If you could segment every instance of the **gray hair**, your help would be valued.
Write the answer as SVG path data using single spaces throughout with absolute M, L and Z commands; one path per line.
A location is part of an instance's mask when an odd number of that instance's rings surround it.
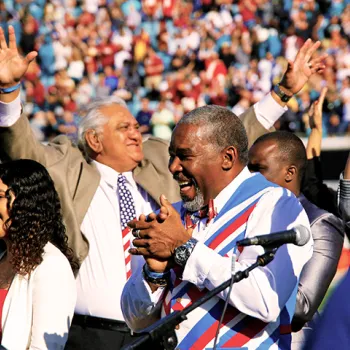
M 83 151 L 85 155 L 89 155 L 91 151 L 90 147 L 86 141 L 85 135 L 88 130 L 95 130 L 98 135 L 103 131 L 103 126 L 108 122 L 108 118 L 101 113 L 101 108 L 115 104 L 127 108 L 127 106 L 124 100 L 116 96 L 108 96 L 110 97 L 100 98 L 95 100 L 88 105 L 85 109 L 86 115 L 81 120 L 79 124 L 78 131 L 78 144 L 79 148 Z
M 197 108 L 186 114 L 178 123 L 178 125 L 183 124 L 187 124 L 199 126 L 205 128 L 205 131 L 209 144 L 215 147 L 219 151 L 220 151 L 229 146 L 234 146 L 237 150 L 239 159 L 242 164 L 246 164 L 248 160 L 248 140 L 246 131 L 242 122 L 236 115 L 227 108 L 215 105 L 209 105 Z

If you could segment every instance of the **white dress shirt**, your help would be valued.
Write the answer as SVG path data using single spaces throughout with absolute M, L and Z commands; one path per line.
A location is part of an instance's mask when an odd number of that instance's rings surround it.
M 234 285 L 229 299 L 229 303 L 245 314 L 255 317 L 266 322 L 275 320 L 297 284 L 297 280 L 304 265 L 311 258 L 313 247 L 313 242 L 311 238 L 308 243 L 302 247 L 289 244 L 279 248 L 274 260 L 266 266 L 254 269 L 247 278 Z M 276 187 L 269 190 L 261 197 L 249 218 L 247 224 L 245 238 L 290 229 L 298 225 L 302 225 L 310 229 L 308 217 L 298 200 L 290 191 L 280 187 Z M 203 243 L 208 238 L 207 233 L 211 226 L 205 227 L 203 220 L 192 235 L 199 240 L 184 268 L 182 279 L 190 282 L 201 288 L 212 289 L 231 278 L 231 260 L 221 256 Z M 130 278 L 124 289 L 121 302 L 125 320 L 132 329 L 139 330 L 149 325 L 159 318 L 161 301 L 164 296 L 162 287 L 152 294 L 148 284 L 144 280 L 140 270 Z M 213 201 L 218 214 L 232 194 L 245 179 L 256 175 L 251 173 L 245 168 Z M 257 256 L 263 254 L 264 250 L 261 246 L 251 246 L 244 249 L 235 265 L 236 271 L 242 270 L 255 263 Z M 189 320 L 183 322 L 177 332 L 178 336 L 194 327 Z M 226 298 L 227 290 L 217 295 L 221 298 Z
M 82 223 L 81 230 L 89 242 L 89 251 L 88 255 L 81 265 L 77 279 L 77 287 L 78 297 L 75 312 L 84 315 L 88 315 L 119 320 L 123 320 L 120 304 L 120 297 L 126 281 L 126 273 L 120 221 L 120 214 L 118 190 L 118 172 L 109 167 L 98 162 L 94 162 L 101 175 L 100 183 Z M 137 185 L 133 178 L 132 172 L 123 173 L 127 180 L 126 186 L 130 190 L 134 200 L 137 218 L 142 214 L 148 214 L 157 209 L 157 205 L 141 187 Z M 131 263 L 132 271 L 136 270 L 139 264 L 143 265 L 144 261 L 143 256 L 132 256 Z
M 68 337 L 68 331 L 72 320 L 76 298 L 76 284 L 71 267 L 67 259 L 60 250 L 48 242 L 44 248 L 43 261 L 31 272 L 30 276 L 24 276 L 16 274 L 8 291 L 2 311 L 2 328 L 3 332 L 1 341 L 1 345 L 6 349 L 11 350 L 42 350 L 63 349 Z

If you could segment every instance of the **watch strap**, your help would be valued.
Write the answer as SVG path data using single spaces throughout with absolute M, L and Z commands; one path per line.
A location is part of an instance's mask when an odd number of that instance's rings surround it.
M 284 92 L 281 88 L 279 84 L 275 84 L 277 85 L 274 85 L 273 90 L 276 94 L 281 100 L 281 101 L 286 103 L 287 102 L 293 97 L 293 95 L 289 95 Z

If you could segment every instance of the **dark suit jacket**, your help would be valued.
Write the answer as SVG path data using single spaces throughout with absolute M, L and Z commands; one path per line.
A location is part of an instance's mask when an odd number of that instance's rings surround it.
M 336 272 L 339 259 L 342 250 L 344 237 L 343 222 L 333 214 L 319 208 L 312 203 L 302 194 L 299 199 L 308 216 L 314 241 L 314 249 L 312 257 L 304 267 L 301 273 L 299 282 L 295 312 L 292 323 L 292 328 L 294 332 L 301 330 L 304 324 L 312 319 L 322 301 L 331 282 Z M 293 336 L 293 341 L 298 338 L 298 335 L 303 338 L 302 330 Z
M 328 349 L 341 350 L 350 349 L 350 305 L 349 301 L 350 281 L 350 269 L 336 288 L 334 292 L 331 296 L 318 322 L 312 335 L 309 339 L 305 347 L 305 350 L 330 350 Z
M 74 146 L 66 136 L 59 136 L 46 146 L 37 141 L 32 132 L 27 118 L 23 114 L 14 125 L 8 128 L 0 127 L 0 159 L 5 160 L 25 158 L 36 160 L 46 167 L 54 181 L 61 203 L 63 216 L 67 231 L 68 241 L 80 263 L 84 260 L 88 253 L 88 243 L 84 235 L 79 229 L 93 197 L 99 184 L 100 176 L 96 168 L 87 162 L 78 148 Z M 172 203 L 180 200 L 178 186 L 168 169 L 168 143 L 160 139 L 150 138 L 143 145 L 145 158 L 134 171 L 134 177 L 137 183 L 143 187 L 159 204 L 159 195 L 164 194 Z M 248 132 L 248 137 L 251 143 L 261 134 L 267 132 L 256 119 L 254 109 L 250 108 L 241 118 Z
M 341 217 L 338 209 L 337 196 L 337 192 L 327 186 L 323 182 L 323 178 L 321 161 L 320 157 L 316 157 L 307 160 L 306 168 L 301 187 L 302 192 L 308 200 L 315 204 L 318 207 L 332 213 L 338 217 Z

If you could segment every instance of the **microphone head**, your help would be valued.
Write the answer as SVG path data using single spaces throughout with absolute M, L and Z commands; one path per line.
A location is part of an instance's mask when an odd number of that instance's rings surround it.
M 298 246 L 303 246 L 309 241 L 311 236 L 310 231 L 309 229 L 304 226 L 300 225 L 299 225 L 294 228 L 294 229 L 296 233 L 296 237 L 295 244 Z

